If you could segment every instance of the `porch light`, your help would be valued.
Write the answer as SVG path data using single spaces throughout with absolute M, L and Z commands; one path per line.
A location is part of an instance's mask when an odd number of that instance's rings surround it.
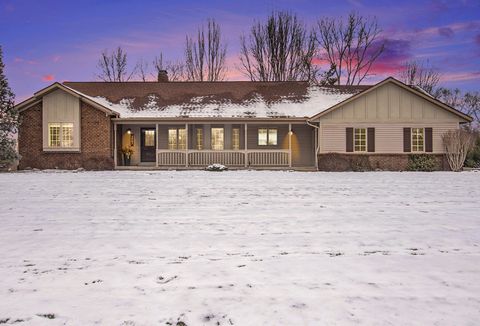
M 128 132 L 126 133 L 130 135 L 132 132 L 130 128 L 128 128 L 126 132 Z
M 288 134 L 291 136 L 292 134 L 293 136 L 293 130 L 290 130 Z

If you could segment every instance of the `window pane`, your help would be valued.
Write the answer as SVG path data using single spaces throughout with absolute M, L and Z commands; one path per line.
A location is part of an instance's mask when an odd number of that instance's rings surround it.
M 268 132 L 268 145 L 277 145 L 277 129 L 269 129 Z
M 197 150 L 202 150 L 203 148 L 203 129 L 199 128 L 197 128 L 196 131 L 196 146 Z
M 60 131 L 61 125 L 58 123 L 49 123 L 48 126 L 48 146 L 51 147 L 59 147 L 61 146 L 60 139 Z
M 61 146 L 64 147 L 73 147 L 73 123 L 63 123 L 62 126 L 61 131 L 62 129 L 62 137 Z
M 357 152 L 365 152 L 366 150 L 366 128 L 355 128 L 354 131 L 354 151 Z
M 168 148 L 169 150 L 173 150 L 177 149 L 177 129 L 169 129 L 168 132 Z
M 411 134 L 412 136 L 412 151 L 415 152 L 423 152 L 424 150 L 424 129 L 422 128 L 412 128 Z
M 224 128 L 211 128 L 211 135 L 212 149 L 215 150 L 223 150 L 224 148 Z
M 267 133 L 267 129 L 265 129 L 261 128 L 263 129 L 258 129 L 258 145 L 264 146 L 267 145 L 267 137 L 268 137 Z
M 183 150 L 187 149 L 186 148 L 186 129 L 184 128 L 180 129 L 178 129 L 178 149 Z
M 155 145 L 155 130 L 144 130 L 145 135 L 143 136 L 145 137 L 144 142 L 144 146 L 154 147 Z
M 232 131 L 232 146 L 233 150 L 239 150 L 240 148 L 240 129 L 238 128 L 233 128 Z

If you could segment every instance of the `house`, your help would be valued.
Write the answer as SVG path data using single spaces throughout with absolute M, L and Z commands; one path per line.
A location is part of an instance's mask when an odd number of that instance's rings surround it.
M 372 86 L 313 86 L 305 82 L 258 82 L 242 81 L 220 82 L 169 82 L 166 74 L 159 74 L 159 82 L 73 82 L 55 83 L 37 92 L 30 98 L 18 104 L 22 122 L 19 131 L 20 168 L 104 169 L 201 168 L 213 163 L 220 163 L 233 168 L 251 168 L 325 170 L 349 169 L 344 165 L 366 162 L 374 169 L 401 170 L 406 168 L 409 154 L 424 153 L 436 157 L 438 169 L 446 169 L 442 134 L 472 120 L 469 116 L 435 99 L 420 89 L 408 86 L 393 78 L 388 78 Z M 131 151 L 130 159 L 121 151 Z

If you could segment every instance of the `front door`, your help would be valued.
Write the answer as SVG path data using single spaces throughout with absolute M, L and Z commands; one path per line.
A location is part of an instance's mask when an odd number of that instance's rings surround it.
M 156 152 L 156 133 L 155 128 L 141 128 L 141 162 L 155 162 L 156 160 L 156 156 L 155 158 Z

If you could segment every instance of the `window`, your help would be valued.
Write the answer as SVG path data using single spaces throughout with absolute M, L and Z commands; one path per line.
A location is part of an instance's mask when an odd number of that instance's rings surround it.
M 258 129 L 258 145 L 261 146 L 267 146 L 265 145 L 273 146 L 277 145 L 277 137 L 278 133 L 276 128 L 268 128 L 270 129 L 265 128 L 262 128 Z
M 203 148 L 203 129 L 199 128 L 197 128 L 196 131 L 196 149 L 198 150 L 202 150 Z
M 144 138 L 144 146 L 149 147 L 154 147 L 155 145 L 155 130 L 144 130 L 145 135 Z
M 354 151 L 357 152 L 366 152 L 367 150 L 367 141 L 366 128 L 355 128 L 354 131 Z
M 168 129 L 168 149 L 171 150 L 185 150 L 186 148 L 186 132 L 185 128 L 172 128 Z
M 224 148 L 224 128 L 211 128 L 211 146 L 212 150 L 223 150 Z
M 232 149 L 235 150 L 239 150 L 240 148 L 240 129 L 238 128 L 233 128 L 232 131 Z
M 73 123 L 48 123 L 48 147 L 57 147 L 61 148 L 64 147 L 66 148 L 74 146 L 73 131 Z
M 412 152 L 423 152 L 424 150 L 424 129 L 422 128 L 412 128 L 411 130 L 412 144 Z

